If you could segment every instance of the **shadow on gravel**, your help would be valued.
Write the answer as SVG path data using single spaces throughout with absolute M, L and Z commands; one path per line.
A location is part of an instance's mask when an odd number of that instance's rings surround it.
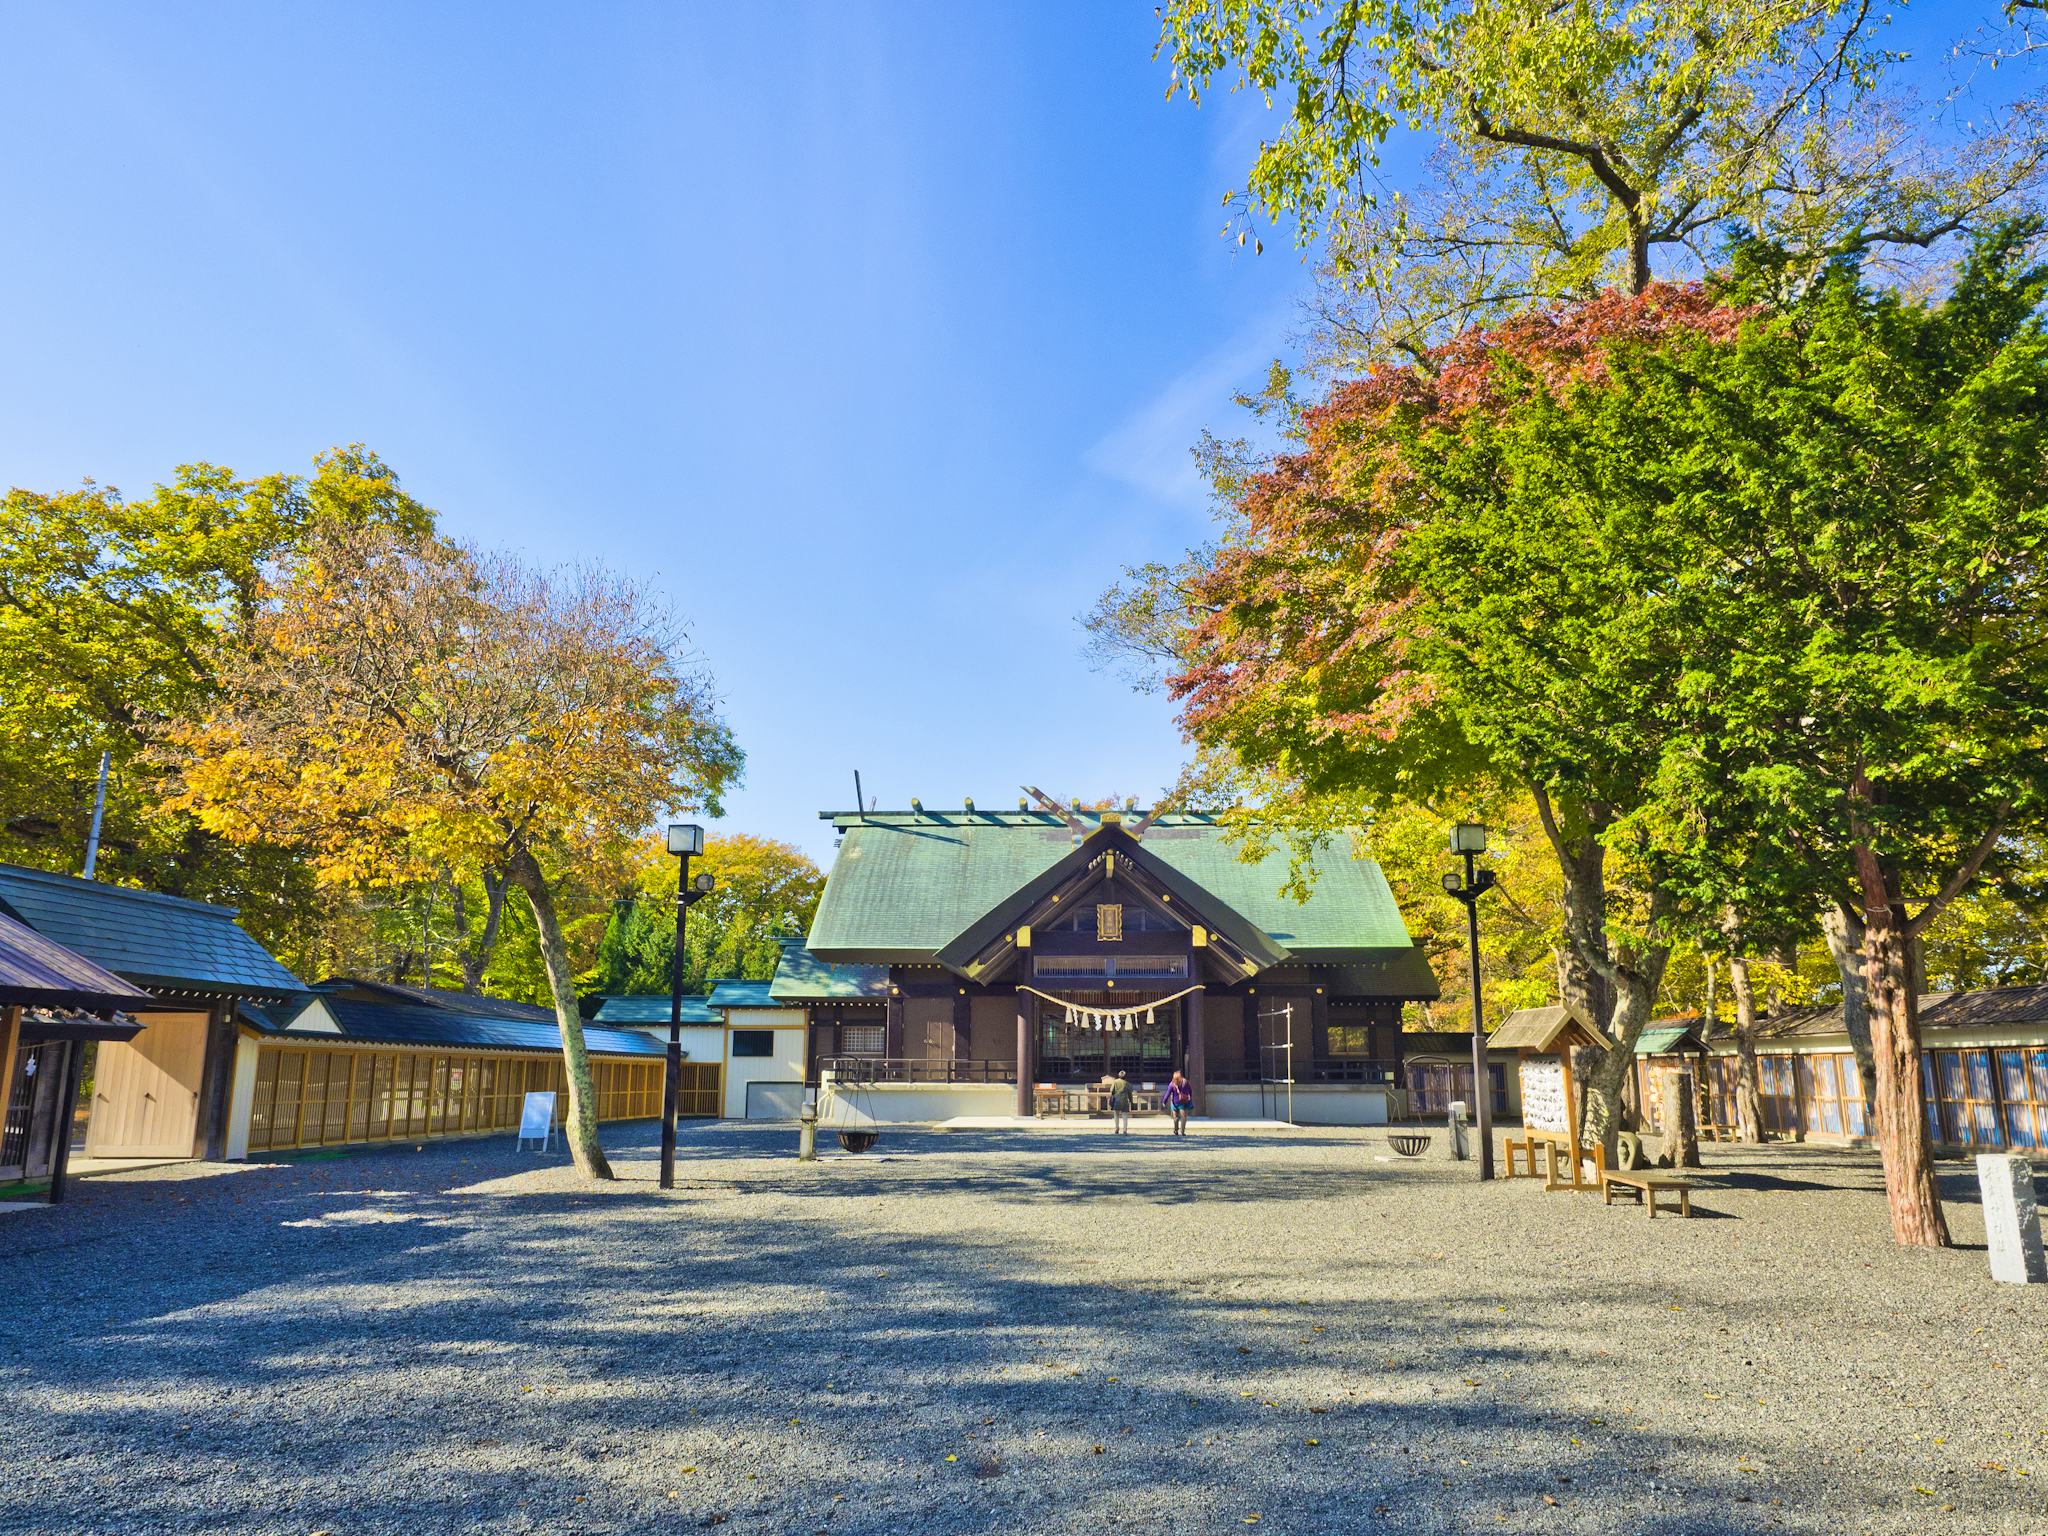
M 1103 1284 L 1083 1274 L 1085 1255 L 976 1234 L 970 1205 L 949 1237 L 865 1228 L 862 1203 L 881 1194 L 1070 1200 L 1129 1194 L 1127 1159 L 1092 1170 L 977 1167 L 971 1181 L 945 1156 L 830 1171 L 829 1182 L 763 1177 L 762 1197 L 820 1197 L 777 1206 L 649 1190 L 645 1136 L 619 1154 L 625 1187 L 493 1193 L 491 1181 L 535 1167 L 496 1143 L 391 1151 L 198 1183 L 165 1204 L 145 1181 L 97 1181 L 63 1219 L 73 1243 L 0 1253 L 10 1319 L 0 1360 L 12 1431 L 0 1459 L 0 1527 L 10 1531 L 634 1531 L 722 1526 L 750 1532 L 1140 1530 L 1289 1532 L 1608 1529 L 1657 1482 L 1697 1536 L 1769 1529 L 1771 1484 L 1743 1465 L 1747 1444 L 1636 1430 L 1556 1406 L 1543 1372 L 1612 1338 L 1600 1322 L 1645 1299 L 1629 1275 L 1574 1277 L 1577 1327 L 1526 1329 L 1426 1255 L 1350 1243 L 1312 1254 L 1228 1249 L 1230 1204 L 1314 1198 L 1359 1179 L 1310 1170 L 1178 1167 L 1138 1199 L 1220 1207 L 1202 1230 L 1175 1225 L 1190 1260 Z M 1715 1306 L 1674 1269 L 1657 1290 L 1658 1307 Z M 1295 1300 L 1307 1264 L 1324 1290 L 1361 1298 L 1351 1306 Z M 696 1135 L 692 1153 L 748 1156 L 742 1137 Z M 748 1183 L 746 1166 L 706 1181 L 713 1192 Z M 1045 1137 L 1019 1136 L 1006 1154 L 1047 1148 Z

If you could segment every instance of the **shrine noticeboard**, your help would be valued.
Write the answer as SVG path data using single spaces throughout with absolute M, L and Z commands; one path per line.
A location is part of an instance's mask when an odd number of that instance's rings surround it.
M 551 1137 L 557 1095 L 551 1091 L 535 1091 L 525 1093 L 518 1140 L 522 1144 L 530 1139 L 545 1144 Z
M 1570 1104 L 1565 1065 L 1562 1057 L 1554 1055 L 1524 1055 L 1519 1065 L 1523 1125 L 1528 1129 L 1568 1135 L 1571 1128 Z

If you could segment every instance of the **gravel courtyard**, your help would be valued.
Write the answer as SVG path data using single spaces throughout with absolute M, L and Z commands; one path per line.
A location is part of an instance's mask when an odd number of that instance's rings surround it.
M 12 1532 L 637 1532 L 1437 1532 L 2048 1532 L 2048 1293 L 1990 1283 L 1983 1251 L 1901 1253 L 1887 1240 L 1874 1156 L 1813 1148 L 1714 1149 L 1691 1223 L 1515 1183 L 1476 1187 L 1466 1166 L 1394 1160 L 1379 1132 L 1207 1132 L 1187 1143 L 1077 1131 L 888 1133 L 874 1155 L 796 1163 L 792 1129 L 686 1127 L 681 1189 L 656 1190 L 651 1125 L 610 1129 L 620 1182 L 587 1189 L 559 1158 L 516 1153 L 508 1140 L 430 1145 L 220 1171 L 159 1170 L 84 1180 L 66 1208 L 0 1217 L 1 1530 Z M 1967 1166 L 1944 1164 L 1958 1242 L 1983 1242 Z

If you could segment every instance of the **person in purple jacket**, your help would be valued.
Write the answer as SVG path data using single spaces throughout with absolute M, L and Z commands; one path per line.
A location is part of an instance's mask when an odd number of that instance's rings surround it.
M 1182 1072 L 1175 1071 L 1163 1095 L 1163 1102 L 1172 1114 L 1174 1136 L 1187 1136 L 1187 1121 L 1192 1102 L 1192 1090 Z

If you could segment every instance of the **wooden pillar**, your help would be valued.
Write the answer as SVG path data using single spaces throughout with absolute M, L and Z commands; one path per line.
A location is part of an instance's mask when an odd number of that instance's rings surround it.
M 1185 998 L 1183 1012 L 1186 1039 L 1185 1070 L 1192 1094 L 1192 1112 L 1204 1112 L 1206 1081 L 1206 1046 L 1203 1003 L 1205 994 L 1198 989 Z
M 16 1070 L 22 1010 L 20 1006 L 9 1006 L 0 1010 L 0 1115 L 4 1115 L 12 1097 L 12 1081 Z
M 887 1000 L 885 1018 L 885 1043 L 884 1056 L 890 1058 L 902 1058 L 908 1054 L 905 1045 L 904 999 L 898 986 L 892 985 Z
M 1034 1108 L 1033 1092 L 1036 1074 L 1036 1031 L 1034 1027 L 1033 997 L 1020 987 L 1016 993 L 1017 1064 L 1017 1088 L 1016 1111 L 1020 1117 L 1030 1117 Z
M 1311 1020 L 1310 1037 L 1306 1059 L 1293 1075 L 1300 1081 L 1316 1081 L 1316 1065 L 1327 1058 L 1329 1053 L 1328 1037 L 1329 1021 L 1327 987 L 1318 986 L 1314 989 L 1311 1000 Z
M 209 1161 L 225 1160 L 236 1040 L 233 1001 L 217 1001 L 208 1008 L 197 1121 L 192 1157 Z
M 75 1107 L 81 1084 L 84 1041 L 71 1041 L 66 1044 L 61 1072 L 60 1093 L 53 1130 L 54 1140 L 48 1202 L 54 1205 L 63 1199 L 67 1180 L 69 1151 L 72 1139 Z
M 972 1001 L 965 988 L 956 984 L 952 1005 L 953 1057 L 956 1064 L 956 1077 L 963 1071 L 957 1064 L 972 1060 L 971 1009 Z

